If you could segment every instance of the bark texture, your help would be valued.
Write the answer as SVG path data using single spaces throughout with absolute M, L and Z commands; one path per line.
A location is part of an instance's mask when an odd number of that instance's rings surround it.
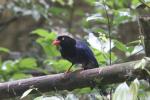
M 119 64 L 115 64 L 111 66 L 107 66 L 99 68 L 92 69 L 80 71 L 77 71 L 66 74 L 62 73 L 58 74 L 35 77 L 27 79 L 23 79 L 15 81 L 2 83 L 0 85 L 0 98 L 7 98 L 19 96 L 24 92 L 30 88 L 38 88 L 39 91 L 44 92 L 59 90 L 72 90 L 78 88 L 89 87 L 87 86 L 93 87 L 93 85 L 105 85 L 109 84 L 118 83 L 126 81 L 130 81 L 136 78 L 142 79 L 146 79 L 149 75 L 147 75 L 146 71 L 139 69 L 134 69 L 135 64 L 136 64 L 140 61 L 132 61 L 134 62 L 130 62 Z M 150 65 L 148 62 L 146 65 L 146 66 Z

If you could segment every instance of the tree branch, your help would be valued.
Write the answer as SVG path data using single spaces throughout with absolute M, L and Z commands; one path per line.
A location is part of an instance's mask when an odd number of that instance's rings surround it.
M 140 61 L 132 61 L 134 62 L 130 62 L 119 64 L 115 64 L 111 66 L 109 66 L 98 68 L 80 71 L 76 71 L 71 73 L 66 74 L 62 73 L 59 74 L 49 75 L 37 77 L 27 79 L 23 79 L 15 81 L 2 83 L 0 85 L 0 98 L 8 98 L 22 95 L 22 93 L 32 87 L 37 88 L 38 88 L 39 91 L 44 92 L 59 90 L 72 90 L 77 88 L 81 88 L 90 86 L 90 87 L 94 85 L 90 83 L 93 82 L 98 85 L 105 85 L 114 83 L 118 83 L 126 81 L 130 81 L 136 78 L 143 79 L 145 79 L 147 75 L 146 72 L 146 71 L 138 69 L 135 70 L 134 68 L 135 64 L 139 62 Z M 145 65 L 147 66 L 150 65 L 150 64 Z

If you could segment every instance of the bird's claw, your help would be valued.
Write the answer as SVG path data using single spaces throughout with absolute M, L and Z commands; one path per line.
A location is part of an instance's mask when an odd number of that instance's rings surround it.
M 67 70 L 67 71 L 63 73 L 66 74 L 67 74 L 71 72 L 72 71 Z
M 82 68 L 74 71 L 75 73 L 81 71 L 85 69 Z M 73 71 L 68 70 L 63 74 L 68 74 L 72 72 Z

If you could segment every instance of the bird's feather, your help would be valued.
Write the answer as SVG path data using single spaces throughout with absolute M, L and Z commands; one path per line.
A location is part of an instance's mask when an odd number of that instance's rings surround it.
M 78 54 L 76 55 L 83 56 L 80 58 L 86 61 L 84 62 L 89 61 L 86 63 L 91 65 L 89 67 L 93 67 L 91 68 L 96 67 L 98 67 L 98 64 L 96 58 L 95 58 L 93 53 L 89 47 L 88 46 L 86 42 L 78 40 L 76 40 L 76 49 Z M 85 67 L 87 67 L 88 68 L 87 64 Z
M 58 39 L 59 42 L 60 40 L 60 45 L 61 49 L 60 47 L 61 56 L 65 59 L 66 59 L 72 63 L 73 64 L 82 64 L 82 67 L 85 69 L 89 69 L 93 68 L 98 67 L 98 63 L 92 51 L 88 46 L 86 42 L 80 40 L 76 40 L 67 36 L 60 36 L 56 39 Z

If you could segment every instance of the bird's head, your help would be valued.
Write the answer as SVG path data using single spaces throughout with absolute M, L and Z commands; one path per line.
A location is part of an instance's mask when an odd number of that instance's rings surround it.
M 64 35 L 62 36 L 58 36 L 56 40 L 54 40 L 52 44 L 58 46 L 64 47 L 68 47 L 75 46 L 76 42 L 75 39 L 74 39 L 68 36 Z

